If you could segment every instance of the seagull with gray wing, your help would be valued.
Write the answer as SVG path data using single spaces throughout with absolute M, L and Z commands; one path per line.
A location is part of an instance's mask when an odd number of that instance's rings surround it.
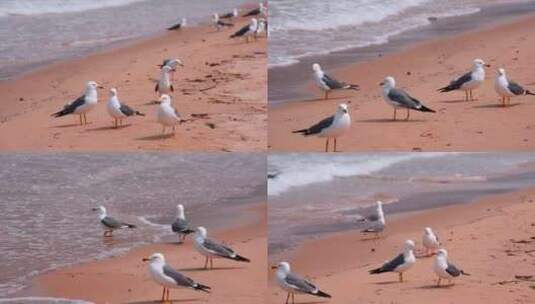
M 170 288 L 176 289 L 181 288 L 186 288 L 210 293 L 211 287 L 199 283 L 177 271 L 165 263 L 165 259 L 162 253 L 153 253 L 150 257 L 141 259 L 145 262 L 149 262 L 149 273 L 154 281 L 163 287 L 161 302 L 170 301 Z
M 52 114 L 51 116 L 56 117 L 60 117 L 71 114 L 74 114 L 79 116 L 80 125 L 87 124 L 87 119 L 86 114 L 90 111 L 97 105 L 98 99 L 97 89 L 104 87 L 98 84 L 94 81 L 87 82 L 84 94 L 75 100 L 65 105 L 62 110 Z
M 195 232 L 194 237 L 194 245 L 197 250 L 201 255 L 205 256 L 205 261 L 204 268 L 208 270 L 208 262 L 210 262 L 210 268 L 213 269 L 213 258 L 221 258 L 228 259 L 240 262 L 250 262 L 249 259 L 239 255 L 231 248 L 227 246 L 207 238 L 207 230 L 203 227 L 198 227 Z
M 408 240 L 404 242 L 403 252 L 398 255 L 393 259 L 387 262 L 380 267 L 369 271 L 370 274 L 378 274 L 388 272 L 397 272 L 399 275 L 399 281 L 403 283 L 403 273 L 410 269 L 416 262 L 415 256 L 413 252 L 415 245 L 412 240 Z
M 335 90 L 352 90 L 359 91 L 359 86 L 355 84 L 350 84 L 343 82 L 337 80 L 331 77 L 324 72 L 321 67 L 318 63 L 314 63 L 312 66 L 316 83 L 325 93 L 324 99 L 328 99 L 328 95 L 330 91 Z
M 425 227 L 424 232 L 422 239 L 422 243 L 424 248 L 425 248 L 426 254 L 428 256 L 432 256 L 435 252 L 439 248 L 441 244 L 438 238 L 435 233 L 434 233 L 430 227 Z
M 337 137 L 344 135 L 349 129 L 351 125 L 351 119 L 348 112 L 348 108 L 347 104 L 339 104 L 335 114 L 324 119 L 308 128 L 292 131 L 292 133 L 299 133 L 305 136 L 315 135 L 319 137 L 323 137 L 326 138 L 325 152 L 328 152 L 329 143 L 329 139 L 332 138 L 334 139 L 334 152 L 336 152 Z
M 286 304 L 288 304 L 291 297 L 292 303 L 293 304 L 295 303 L 294 294 L 307 294 L 319 297 L 326 298 L 330 298 L 332 296 L 322 291 L 311 282 L 291 272 L 290 266 L 288 262 L 282 262 L 272 268 L 277 269 L 276 274 L 276 278 L 279 286 L 287 292 Z
M 186 26 L 187 26 L 187 19 L 182 17 L 181 22 L 175 24 L 167 28 L 167 30 L 171 31 L 176 30 L 178 30 Z
M 482 59 L 475 59 L 473 62 L 473 66 L 471 71 L 451 81 L 449 85 L 448 85 L 437 90 L 442 93 L 457 90 L 461 90 L 465 92 L 465 101 L 473 100 L 473 90 L 481 86 L 485 79 L 485 72 L 484 67 L 490 67 L 490 65 L 485 63 Z
M 114 230 L 118 230 L 128 228 L 136 228 L 136 226 L 132 224 L 125 223 L 107 215 L 106 207 L 102 206 L 101 206 L 91 209 L 98 212 L 98 217 L 99 215 L 100 222 L 104 229 L 104 237 L 111 237 Z
M 125 118 L 136 115 L 141 116 L 145 116 L 145 114 L 133 109 L 129 106 L 125 104 L 120 102 L 117 96 L 117 91 L 115 87 L 110 90 L 110 96 L 107 105 L 107 110 L 109 114 L 114 120 L 114 126 L 116 129 L 120 125 L 122 125 L 122 122 Z
M 453 264 L 448 261 L 448 252 L 444 249 L 439 249 L 436 255 L 433 266 L 433 270 L 438 277 L 437 286 L 440 286 L 441 280 L 448 280 L 449 284 L 454 285 L 453 280 L 461 275 L 469 276 L 469 274 L 460 269 Z
M 388 75 L 381 84 L 383 92 L 383 97 L 386 102 L 394 108 L 394 115 L 393 120 L 396 120 L 396 111 L 403 108 L 407 110 L 407 115 L 405 120 L 408 120 L 410 116 L 410 110 L 414 110 L 422 112 L 428 112 L 435 113 L 435 111 L 425 106 L 418 100 L 412 97 L 406 92 L 403 90 L 396 88 L 396 83 L 394 78 Z
M 375 237 L 378 238 L 380 234 L 384 231 L 385 225 L 386 224 L 385 219 L 384 212 L 382 207 L 382 203 L 381 201 L 377 201 L 376 212 L 373 214 L 358 221 L 363 221 L 367 223 L 366 228 L 360 232 L 367 234 L 370 233 L 375 234 Z
M 180 243 L 184 242 L 187 235 L 194 232 L 195 231 L 190 228 L 189 223 L 186 219 L 184 211 L 184 207 L 182 204 L 178 204 L 177 207 L 177 216 L 171 226 L 173 232 L 177 233 L 179 238 Z
M 535 95 L 535 93 L 529 91 L 529 90 L 525 89 L 521 86 L 515 82 L 507 78 L 505 70 L 502 68 L 497 69 L 497 76 L 495 80 L 495 90 L 501 97 L 502 104 L 505 108 L 507 102 L 509 106 L 511 97 L 525 95 Z

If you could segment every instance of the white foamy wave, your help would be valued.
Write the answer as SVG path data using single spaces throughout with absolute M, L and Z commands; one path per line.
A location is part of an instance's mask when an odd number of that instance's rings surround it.
M 422 158 L 439 157 L 448 154 L 442 153 L 417 153 L 413 154 L 400 154 L 374 155 L 368 154 L 332 157 L 319 154 L 313 156 L 303 157 L 299 154 L 281 155 L 275 155 L 269 156 L 269 162 L 270 170 L 278 173 L 275 178 L 268 179 L 268 195 L 273 196 L 278 195 L 294 187 L 309 185 L 316 183 L 327 182 L 339 177 L 360 176 L 369 175 L 401 162 Z
M 108 7 L 122 6 L 141 1 L 147 1 L 145 0 L 97 0 L 93 1 L 81 0 L 5 0 L 0 2 L 0 17 L 14 15 L 35 15 L 53 13 L 64 13 L 77 12 Z
M 17 298 L 0 298 L 0 303 L 21 303 L 25 304 L 40 303 L 45 303 L 66 304 L 91 304 L 94 302 L 82 301 L 84 300 L 68 299 L 61 298 L 41 297 L 19 297 Z

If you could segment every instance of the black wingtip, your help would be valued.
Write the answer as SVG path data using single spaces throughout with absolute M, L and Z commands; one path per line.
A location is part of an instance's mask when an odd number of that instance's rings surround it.
M 321 297 L 328 298 L 332 298 L 332 296 L 320 290 L 318 290 L 318 292 L 313 295 L 315 295 Z
M 145 116 L 145 114 L 138 111 L 136 111 L 135 114 L 139 116 Z
M 126 224 L 128 228 L 132 229 L 137 227 L 135 226 L 137 225 L 130 224 Z
M 250 259 L 244 257 L 239 255 L 236 255 L 236 257 L 232 258 L 236 261 L 249 263 L 250 261 Z
M 427 112 L 436 113 L 436 111 L 422 105 L 418 110 L 422 112 Z
M 535 93 L 531 92 L 528 90 L 526 90 L 526 95 L 534 95 L 535 97 Z
M 465 272 L 462 270 L 460 272 L 461 274 L 466 276 L 470 276 L 470 274 Z
M 370 270 L 369 273 L 370 274 L 380 274 L 382 272 L 380 268 L 375 268 L 377 269 Z
M 208 293 L 210 293 L 211 287 L 209 287 L 209 286 L 198 283 L 195 284 L 197 285 L 193 288 L 196 290 L 202 291 Z

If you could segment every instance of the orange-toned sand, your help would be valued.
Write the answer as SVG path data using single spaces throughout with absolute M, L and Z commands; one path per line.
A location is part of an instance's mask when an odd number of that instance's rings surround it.
M 535 303 L 535 188 L 518 192 L 489 197 L 473 203 L 453 206 L 400 216 L 387 216 L 387 227 L 384 238 L 377 241 L 363 240 L 359 232 L 340 233 L 327 238 L 306 242 L 291 253 L 284 253 L 275 260 L 288 258 L 294 271 L 307 276 L 334 297 L 327 303 L 438 303 Z M 436 288 L 436 277 L 432 270 L 433 257 L 422 257 L 421 238 L 425 226 L 432 227 L 447 250 L 451 261 L 472 275 L 458 278 L 454 286 Z M 418 261 L 404 276 L 405 282 L 399 284 L 397 273 L 369 275 L 368 270 L 379 266 L 399 252 L 402 242 L 409 238 L 416 242 Z M 270 281 L 269 303 L 284 303 L 286 294 L 274 285 L 273 272 Z M 320 303 L 321 299 L 308 296 L 298 296 L 295 303 Z
M 352 125 L 350 132 L 338 140 L 338 148 L 342 151 L 369 151 L 373 150 L 406 151 L 416 150 L 433 151 L 473 151 L 504 150 L 511 151 L 535 149 L 535 96 L 526 96 L 513 98 L 511 106 L 506 108 L 499 106 L 498 96 L 494 90 L 495 68 L 502 67 L 506 68 L 509 78 L 535 91 L 535 39 L 532 29 L 535 25 L 535 17 L 528 17 L 510 23 L 479 31 L 418 44 L 399 52 L 332 72 L 337 78 L 361 85 L 361 92 L 344 91 L 331 93 L 329 100 L 296 101 L 286 105 L 269 107 L 268 146 L 272 151 L 324 151 L 325 140 L 312 137 L 305 138 L 290 131 L 310 126 L 323 118 L 333 114 L 338 103 L 351 101 L 350 110 Z M 395 76 L 398 87 L 405 89 L 429 107 L 436 110 L 436 114 L 411 112 L 411 121 L 392 121 L 393 109 L 383 101 L 379 84 L 386 75 Z M 483 86 L 474 93 L 478 101 L 464 102 L 464 92 L 438 93 L 437 89 L 448 84 L 450 80 L 471 68 L 472 60 L 480 57 L 493 66 L 487 70 L 487 79 Z M 311 84 L 306 88 L 316 91 L 318 98 L 323 98 L 323 93 L 312 84 L 312 71 L 310 70 Z M 398 117 L 404 118 L 406 111 L 398 111 Z
M 15 80 L 0 82 L 0 149 L 40 151 L 52 150 L 101 151 L 169 150 L 180 151 L 263 151 L 266 146 L 267 101 L 266 84 L 266 38 L 253 43 L 229 39 L 229 35 L 249 21 L 241 17 L 233 28 L 216 32 L 214 28 L 206 26 L 192 27 L 175 32 L 168 33 L 123 47 L 79 59 L 55 64 Z M 186 67 L 177 69 L 175 76 L 173 102 L 183 117 L 190 120 L 180 126 L 174 138 L 161 136 L 161 127 L 156 121 L 157 106 L 152 103 L 157 99 L 153 88 L 160 72 L 157 66 L 165 58 L 181 58 Z M 99 91 L 99 105 L 88 114 L 89 126 L 78 126 L 78 115 L 52 119 L 50 114 L 60 110 L 64 104 L 80 96 L 88 80 L 95 80 L 107 88 Z M 112 129 L 112 120 L 105 109 L 110 87 L 117 87 L 120 100 L 148 115 L 144 118 L 138 117 L 127 119 L 128 126 L 118 129 Z M 202 115 L 192 119 L 191 114 Z
M 252 263 L 238 263 L 233 261 L 214 259 L 214 270 L 203 270 L 204 260 L 193 247 L 189 237 L 184 244 L 169 243 L 149 245 L 134 250 L 124 256 L 74 266 L 59 270 L 37 277 L 31 287 L 20 296 L 47 296 L 86 300 L 98 303 L 160 303 L 162 288 L 151 280 L 146 263 L 141 259 L 155 252 L 164 253 L 167 263 L 195 280 L 212 287 L 212 294 L 207 294 L 191 290 L 181 289 L 171 290 L 171 298 L 174 302 L 233 303 L 264 303 L 267 281 L 265 270 L 267 267 L 266 204 L 261 204 L 253 208 L 251 218 L 257 218 L 255 223 L 217 233 L 212 231 L 211 237 L 224 241 L 242 255 L 251 259 Z

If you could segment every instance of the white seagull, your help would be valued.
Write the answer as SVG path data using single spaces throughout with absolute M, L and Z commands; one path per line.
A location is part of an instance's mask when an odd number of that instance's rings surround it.
M 159 81 L 156 83 L 155 90 L 156 93 L 161 95 L 164 94 L 169 94 L 170 92 L 174 92 L 174 89 L 169 77 L 169 73 L 170 73 L 172 69 L 170 66 L 165 65 L 161 68 L 161 72 Z
M 255 8 L 251 10 L 242 16 L 243 17 L 255 16 L 258 15 L 263 14 L 265 15 L 267 10 L 266 9 L 266 8 L 262 2 L 260 2 L 257 8 Z
M 174 59 L 169 59 L 169 58 L 163 60 L 162 64 L 158 65 L 160 68 L 161 69 L 165 66 L 167 66 L 171 68 L 171 69 L 169 72 L 171 76 L 171 84 L 174 80 L 174 75 L 176 71 L 176 68 L 179 66 L 183 67 L 184 65 L 182 61 L 182 60 L 176 58 Z
M 473 66 L 471 71 L 451 81 L 449 85 L 442 88 L 438 89 L 439 92 L 449 92 L 455 90 L 460 90 L 465 91 L 465 101 L 474 100 L 472 91 L 480 86 L 484 82 L 485 78 L 485 72 L 484 67 L 491 67 L 487 64 L 481 59 L 475 59 L 473 62 Z
M 257 29 L 254 36 L 255 38 L 260 37 L 265 34 L 266 38 L 268 33 L 267 28 L 267 23 L 265 19 L 264 18 L 260 18 L 258 21 Z
M 167 28 L 167 30 L 171 31 L 176 30 L 178 30 L 182 28 L 187 26 L 187 20 L 186 18 L 182 18 L 180 23 L 175 24 Z
M 379 236 L 384 230 L 386 222 L 385 221 L 384 211 L 383 210 L 381 201 L 377 201 L 376 204 L 376 210 L 375 214 L 372 215 L 361 220 L 359 221 L 364 221 L 369 223 L 364 230 L 360 231 L 363 233 L 372 233 L 376 235 L 376 237 L 380 237 Z
M 435 258 L 433 266 L 433 270 L 438 277 L 437 286 L 441 286 L 440 285 L 442 279 L 448 280 L 451 286 L 453 283 L 453 279 L 460 276 L 461 274 L 464 275 L 469 276 L 469 274 L 464 272 L 463 270 L 459 269 L 454 265 L 448 261 L 448 255 L 446 249 L 439 249 Z
M 403 283 L 403 273 L 409 269 L 415 264 L 416 260 L 413 252 L 415 245 L 412 240 L 407 240 L 404 244 L 403 252 L 401 253 L 393 259 L 387 262 L 380 267 L 369 271 L 370 274 L 378 274 L 388 272 L 395 272 L 399 273 L 399 281 Z
M 104 237 L 111 237 L 114 230 L 117 230 L 127 228 L 136 228 L 136 226 L 134 225 L 123 222 L 116 219 L 107 215 L 106 208 L 102 206 L 101 206 L 91 209 L 98 212 L 98 214 L 100 222 L 104 229 Z
M 162 126 L 162 131 L 164 135 L 167 127 L 171 127 L 174 135 L 175 131 L 175 126 L 183 122 L 178 112 L 171 104 L 171 99 L 169 95 L 163 94 L 160 98 L 160 102 L 157 114 L 157 120 Z
M 424 232 L 422 239 L 422 243 L 425 249 L 427 257 L 428 256 L 430 256 L 434 254 L 436 250 L 440 248 L 440 242 L 438 238 L 434 233 L 430 227 L 425 227 Z
M 230 38 L 243 37 L 245 37 L 247 44 L 249 41 L 249 37 L 255 37 L 255 34 L 258 28 L 258 22 L 256 18 L 252 18 L 250 23 L 246 25 L 239 30 L 230 36 Z
M 215 28 L 219 31 L 222 28 L 226 26 L 227 27 L 231 27 L 235 25 L 229 22 L 225 22 L 221 20 L 220 19 L 218 13 L 214 13 L 213 16 L 213 24 Z
M 330 137 L 334 139 L 334 152 L 336 152 L 337 137 L 339 137 L 346 133 L 349 129 L 351 125 L 351 120 L 350 116 L 348 112 L 348 108 L 346 104 L 339 104 L 335 114 L 320 121 L 309 128 L 293 131 L 293 133 L 300 133 L 304 136 L 315 135 L 319 137 L 325 137 L 326 141 L 325 152 L 328 152 L 329 141 Z
M 186 235 L 187 235 L 194 232 L 190 227 L 189 223 L 186 219 L 184 211 L 184 207 L 182 204 L 178 204 L 177 207 L 177 215 L 174 221 L 171 226 L 173 232 L 177 233 L 179 238 L 179 242 L 181 242 L 185 241 Z
M 97 84 L 97 82 L 93 81 L 87 82 L 84 94 L 75 100 L 65 105 L 62 110 L 50 115 L 56 118 L 71 114 L 79 115 L 80 125 L 87 124 L 87 119 L 86 114 L 90 111 L 97 105 L 98 99 L 97 88 L 103 88 L 102 86 Z
M 199 283 L 177 271 L 165 263 L 165 259 L 162 253 L 153 253 L 150 257 L 141 259 L 145 262 L 149 262 L 149 272 L 153 280 L 160 285 L 163 286 L 162 302 L 170 301 L 170 288 L 176 289 L 177 288 L 188 288 L 209 293 L 211 288 L 210 287 Z
M 222 14 L 220 17 L 220 19 L 231 19 L 239 16 L 239 12 L 237 8 L 234 8 L 233 11 L 225 14 Z
M 239 255 L 234 250 L 229 247 L 207 238 L 207 230 L 203 227 L 198 227 L 195 232 L 194 237 L 194 245 L 198 252 L 206 258 L 205 261 L 204 268 L 207 269 L 208 267 L 208 262 L 210 262 L 210 268 L 214 269 L 213 268 L 213 258 L 223 258 L 232 260 L 240 262 L 250 262 L 249 259 Z
M 141 116 L 145 116 L 145 114 L 133 109 L 127 105 L 123 103 L 123 104 L 118 100 L 116 87 L 115 88 L 110 89 L 110 96 L 107 105 L 107 110 L 109 114 L 114 120 L 114 126 L 116 129 L 119 125 L 122 125 L 122 120 L 130 116 L 136 115 Z
M 321 67 L 318 63 L 314 63 L 312 66 L 316 83 L 325 93 L 324 99 L 328 99 L 328 95 L 331 90 L 352 90 L 359 91 L 359 86 L 355 84 L 350 84 L 343 82 L 341 82 L 331 77 L 324 72 Z
M 514 81 L 507 79 L 506 72 L 502 67 L 497 70 L 497 76 L 495 80 L 495 90 L 501 97 L 502 104 L 505 108 L 506 104 L 510 104 L 511 97 L 525 95 L 535 95 L 535 93 L 530 92 L 530 91 L 525 89 Z
M 325 298 L 331 298 L 330 295 L 322 291 L 312 283 L 307 280 L 302 278 L 295 274 L 291 273 L 290 267 L 289 263 L 285 262 L 280 262 L 278 266 L 275 266 L 272 268 L 277 269 L 276 274 L 276 278 L 279 286 L 287 292 L 286 304 L 288 304 L 291 296 L 292 304 L 295 303 L 294 298 L 294 293 L 303 294 L 307 294 Z
M 407 115 L 405 120 L 408 120 L 410 116 L 410 110 L 414 110 L 422 112 L 428 112 L 435 113 L 435 111 L 425 106 L 418 100 L 410 96 L 408 93 L 403 90 L 396 88 L 396 83 L 394 78 L 388 75 L 380 85 L 382 88 L 383 97 L 386 102 L 394 108 L 394 113 L 393 120 L 396 120 L 396 115 L 397 109 L 402 108 L 407 109 Z

